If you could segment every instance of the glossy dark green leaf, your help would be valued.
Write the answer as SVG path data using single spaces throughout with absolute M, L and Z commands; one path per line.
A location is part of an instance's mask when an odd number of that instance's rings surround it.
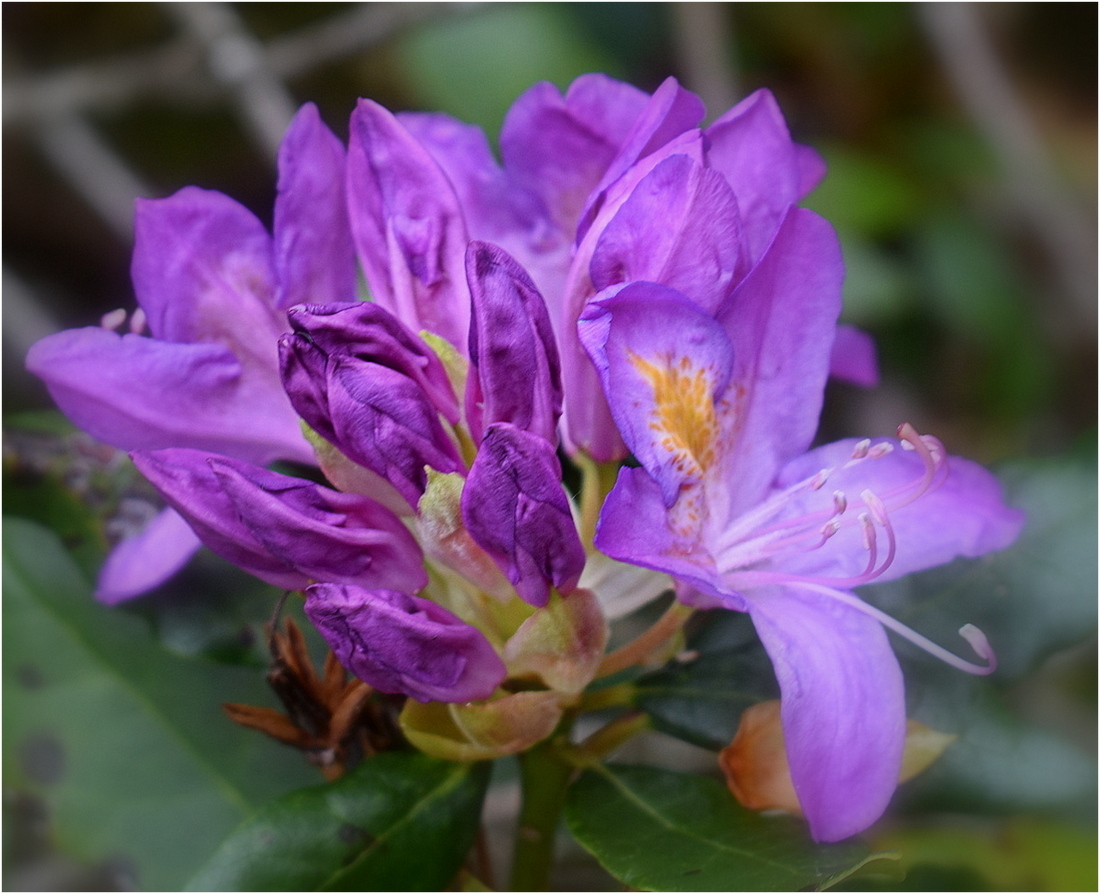
M 748 615 L 722 610 L 707 613 L 699 632 L 689 638 L 687 650 L 665 668 L 638 680 L 634 705 L 650 714 L 657 729 L 700 746 L 717 750 L 728 745 L 737 729 L 741 714 L 747 707 L 760 701 L 778 697 L 778 690 L 771 664 L 758 639 Z
M 868 862 L 867 850 L 860 842 L 820 846 L 810 841 L 804 824 L 788 818 L 764 817 L 740 807 L 720 781 L 648 767 L 609 765 L 585 771 L 569 791 L 565 815 L 573 835 L 610 873 L 634 889 L 677 891 L 784 891 L 824 887 L 847 876 Z
M 80 858 L 131 866 L 137 886 L 153 889 L 177 889 L 245 816 L 274 796 L 318 778 L 298 754 L 231 723 L 219 709 L 222 701 L 272 703 L 260 672 L 190 660 L 165 652 L 139 619 L 94 603 L 88 584 L 53 534 L 25 520 L 5 519 L 3 553 L 4 783 L 29 790 L 45 801 L 61 849 Z
M 473 842 L 490 769 L 487 763 L 463 764 L 438 761 L 421 754 L 391 752 L 377 755 L 337 782 L 293 792 L 264 807 L 230 836 L 210 861 L 189 883 L 189 890 L 359 890 L 441 890 L 451 882 Z

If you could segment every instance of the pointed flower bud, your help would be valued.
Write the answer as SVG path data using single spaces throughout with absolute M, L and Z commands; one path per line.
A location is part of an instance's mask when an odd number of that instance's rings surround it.
M 166 499 L 187 521 L 200 539 L 215 552 L 270 584 L 288 589 L 302 589 L 314 579 L 416 590 L 427 584 L 421 552 L 412 535 L 391 511 L 367 497 L 337 492 L 305 480 L 274 473 L 241 461 L 190 449 L 176 448 L 131 454 L 136 465 Z
M 543 438 L 502 422 L 488 427 L 462 494 L 462 516 L 472 537 L 498 564 L 523 600 L 540 607 L 547 603 L 552 585 L 564 593 L 574 589 L 584 565 L 585 556 L 561 481 L 561 468 L 553 446 Z
M 557 423 L 562 409 L 562 392 L 559 357 L 549 317 L 543 298 L 524 269 L 501 249 L 487 243 L 472 242 L 466 252 L 466 269 L 472 300 L 472 311 L 469 346 L 474 375 L 469 376 L 466 395 L 467 416 L 474 439 L 480 438 L 484 427 L 497 422 L 506 422 L 538 435 L 552 444 L 557 443 Z
M 488 698 L 505 677 L 505 665 L 481 632 L 429 600 L 388 589 L 366 589 L 352 585 L 320 583 L 307 588 L 305 611 L 343 665 L 358 677 L 382 692 L 405 694 L 421 702 L 464 702 Z
M 292 404 L 309 426 L 353 461 L 384 478 L 413 506 L 426 487 L 425 465 L 446 473 L 464 469 L 455 444 L 441 424 L 440 413 L 454 422 L 457 418 L 457 405 L 444 369 L 434 352 L 383 309 L 367 304 L 298 307 L 289 316 L 296 331 L 280 339 L 280 361 L 283 380 Z

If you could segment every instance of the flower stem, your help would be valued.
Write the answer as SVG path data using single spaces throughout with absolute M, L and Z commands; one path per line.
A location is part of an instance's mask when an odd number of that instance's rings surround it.
M 574 768 L 560 756 L 553 742 L 545 742 L 519 755 L 521 772 L 522 804 L 516 832 L 510 886 L 511 891 L 549 891 L 549 878 L 553 863 L 555 834 L 564 805 L 569 778 Z
M 659 648 L 666 644 L 684 625 L 693 612 L 692 608 L 675 601 L 655 624 L 634 640 L 607 654 L 601 663 L 597 672 L 597 679 L 608 676 L 645 661 Z
M 630 713 L 618 718 L 595 732 L 575 748 L 578 755 L 583 755 L 586 763 L 598 762 L 624 744 L 636 735 L 651 728 L 651 721 L 648 715 L 641 713 Z
M 582 473 L 582 483 L 580 503 L 580 536 L 587 551 L 593 549 L 594 536 L 599 513 L 605 498 L 613 486 L 618 472 L 617 464 L 598 463 L 581 450 L 571 457 Z

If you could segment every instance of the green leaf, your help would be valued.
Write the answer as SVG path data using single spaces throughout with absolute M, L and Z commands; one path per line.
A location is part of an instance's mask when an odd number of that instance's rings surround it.
M 139 619 L 94 603 L 87 583 L 54 534 L 22 519 L 5 519 L 3 546 L 4 781 L 38 795 L 49 808 L 59 846 L 82 860 L 108 860 L 132 866 L 139 886 L 151 889 L 175 889 L 210 855 L 230 830 L 262 802 L 317 778 L 298 754 L 231 723 L 220 710 L 221 701 L 271 702 L 261 673 L 182 658 L 164 651 Z
M 707 613 L 705 623 L 699 632 L 689 638 L 683 657 L 672 662 L 664 669 L 636 680 L 635 706 L 649 713 L 657 729 L 702 747 L 718 750 L 729 744 L 735 734 L 743 711 L 757 702 L 778 697 L 778 690 L 771 664 L 747 615 L 723 610 Z
M 716 780 L 647 767 L 611 765 L 586 770 L 569 791 L 565 817 L 574 836 L 612 874 L 629 887 L 646 890 L 699 891 L 793 890 L 828 886 L 851 874 L 870 860 L 863 844 L 816 845 L 809 840 L 803 824 L 789 818 L 763 817 L 738 806 L 726 788 Z
M 302 890 L 441 890 L 452 881 L 473 842 L 491 765 L 441 762 L 418 753 L 391 752 L 377 755 L 337 782 L 293 792 L 264 807 L 233 834 L 189 884 L 189 890 Z

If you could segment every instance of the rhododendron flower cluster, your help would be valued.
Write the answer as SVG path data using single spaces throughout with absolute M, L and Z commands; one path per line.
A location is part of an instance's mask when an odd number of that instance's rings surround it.
M 503 123 L 498 164 L 482 131 L 441 114 L 396 114 L 363 99 L 353 113 L 346 148 L 307 104 L 293 121 L 280 152 L 273 231 L 227 196 L 194 188 L 139 204 L 132 277 L 140 309 L 120 335 L 121 320 L 50 336 L 33 348 L 27 361 L 75 424 L 130 454 L 169 505 L 147 530 L 118 546 L 103 572 L 98 596 L 108 603 L 138 595 L 175 571 L 200 542 L 266 582 L 304 594 L 305 611 L 345 668 L 379 691 L 410 697 L 401 721 L 411 742 L 437 756 L 476 760 L 520 751 L 547 737 L 591 681 L 622 663 L 604 660 L 610 622 L 669 588 L 685 606 L 748 612 L 775 667 L 791 781 L 815 839 L 837 840 L 859 832 L 881 815 L 897 784 L 906 730 L 902 674 L 885 635 L 888 627 L 967 671 L 987 672 L 995 659 L 978 630 L 962 628 L 983 663 L 967 663 L 868 605 L 852 588 L 1008 546 L 1023 524 L 989 473 L 903 423 L 894 437 L 813 445 L 829 375 L 872 385 L 877 373 L 868 337 L 838 324 L 844 270 L 837 237 L 827 222 L 797 204 L 825 174 L 819 155 L 793 142 L 772 95 L 759 90 L 704 128 L 702 102 L 670 78 L 651 95 L 603 76 L 587 74 L 564 92 L 540 83 L 518 98 Z M 563 459 L 580 473 L 579 495 L 565 489 Z M 279 460 L 294 462 L 302 477 L 267 468 Z

